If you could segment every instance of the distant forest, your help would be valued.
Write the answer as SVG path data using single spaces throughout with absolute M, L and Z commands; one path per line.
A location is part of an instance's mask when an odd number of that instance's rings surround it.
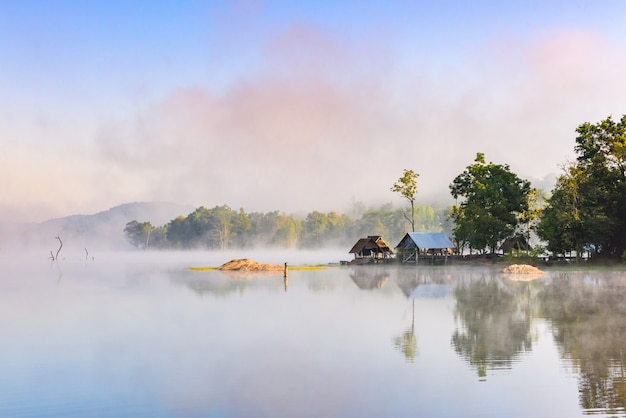
M 255 212 L 247 213 L 244 209 L 234 210 L 227 205 L 219 206 L 209 209 L 202 206 L 186 216 L 180 216 L 161 226 L 154 226 L 149 222 L 133 220 L 127 223 L 124 229 L 125 236 L 132 245 L 138 248 L 167 249 L 189 249 L 193 248 L 214 249 L 263 247 L 298 248 L 318 248 L 334 246 L 352 246 L 359 238 L 371 235 L 380 235 L 392 246 L 396 245 L 411 227 L 406 215 L 406 208 L 394 208 L 389 204 L 376 209 L 361 209 L 351 216 L 334 212 L 325 213 L 317 211 L 309 212 L 303 220 L 279 211 L 263 213 Z M 451 235 L 451 226 L 447 220 L 447 209 L 417 205 L 415 209 L 415 231 L 443 231 Z
M 155 227 L 149 222 L 130 221 L 124 229 L 127 239 L 135 246 L 141 248 L 207 248 L 218 249 L 261 246 L 269 247 L 311 248 L 350 245 L 360 238 L 372 235 L 382 236 L 393 248 L 408 231 L 442 231 L 453 238 L 459 252 L 497 253 L 506 240 L 517 242 L 517 250 L 536 253 L 547 251 L 554 256 L 568 256 L 626 260 L 626 114 L 618 121 L 608 118 L 595 124 L 585 122 L 578 127 L 575 148 L 576 160 L 565 165 L 549 196 L 531 186 L 530 182 L 517 176 L 507 164 L 498 164 L 488 161 L 483 153 L 478 152 L 474 161 L 452 181 L 449 187 L 456 204 L 445 209 L 428 206 L 415 206 L 419 173 L 407 169 L 390 190 L 400 194 L 410 204 L 409 215 L 405 209 L 395 209 L 391 206 L 359 211 L 353 216 L 335 213 L 311 212 L 302 220 L 278 211 L 265 213 L 246 213 L 244 209 L 234 210 L 224 205 L 210 209 L 200 207 L 185 217 L 181 216 L 162 226 Z M 533 234 L 543 241 L 533 249 L 529 243 Z

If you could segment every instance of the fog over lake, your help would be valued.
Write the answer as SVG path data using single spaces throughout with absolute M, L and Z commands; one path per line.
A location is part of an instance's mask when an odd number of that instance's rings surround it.
M 239 275 L 216 270 L 194 271 L 186 267 L 217 266 L 235 258 L 248 257 L 260 262 L 295 265 L 336 263 L 349 257 L 345 249 L 313 252 L 279 251 L 227 252 L 138 252 L 94 254 L 93 260 L 67 255 L 57 263 L 31 254 L 21 257 L 1 254 L 0 315 L 0 416 L 269 416 L 340 416 L 344 417 L 421 416 L 527 417 L 532 416 L 626 416 L 626 355 L 626 270 L 551 269 L 534 281 L 520 281 L 490 266 L 331 266 L 318 270 L 291 270 L 286 279 L 282 272 Z
M 491 178 L 528 180 L 538 193 L 518 193 L 517 215 L 491 224 L 530 234 L 539 210 L 582 151 L 600 161 L 592 146 L 581 146 L 581 127 L 625 115 L 626 83 L 626 4 L 623 0 L 552 2 L 295 1 L 261 0 L 163 2 L 159 1 L 0 1 L 0 418 L 9 417 L 575 417 L 579 416 L 626 417 L 626 268 L 552 267 L 533 281 L 505 275 L 494 265 L 345 265 L 358 237 L 381 235 L 392 250 L 408 231 L 437 231 L 479 250 L 504 238 L 471 240 L 451 224 L 473 218 L 461 209 L 468 194 L 453 186 L 456 178 L 481 160 L 502 174 Z M 558 233 L 572 216 L 584 220 L 571 231 L 614 234 L 600 243 L 574 236 L 556 237 L 566 248 L 546 248 L 555 254 L 582 251 L 620 258 L 625 234 L 610 226 L 624 225 L 621 188 L 624 144 L 616 139 L 602 169 L 589 165 L 590 178 L 561 205 L 567 209 L 547 226 Z M 236 273 L 212 269 L 240 257 L 291 268 L 284 272 Z M 405 169 L 415 173 L 415 193 L 393 192 Z M 156 251 L 188 248 L 248 248 L 224 251 Z M 334 247 L 311 251 L 260 249 L 272 247 L 315 248 Z M 482 221 L 486 200 L 473 205 Z M 556 241 L 539 233 L 544 245 Z M 524 218 L 524 229 L 511 225 Z

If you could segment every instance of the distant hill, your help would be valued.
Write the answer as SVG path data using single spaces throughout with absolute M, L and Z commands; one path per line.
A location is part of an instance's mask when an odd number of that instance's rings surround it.
M 196 209 L 192 206 L 165 202 L 136 202 L 132 203 L 126 203 L 92 215 L 74 215 L 45 221 L 40 224 L 43 227 L 61 227 L 66 230 L 74 230 L 79 232 L 97 225 L 104 225 L 111 226 L 112 223 L 119 225 L 123 228 L 127 222 L 134 220 L 142 222 L 149 221 L 155 226 L 160 226 L 181 215 L 185 216 Z
M 43 245 L 57 248 L 58 244 L 55 240 L 56 235 L 60 236 L 65 245 L 74 245 L 87 248 L 112 249 L 123 249 L 130 248 L 123 231 L 126 224 L 134 219 L 140 222 L 150 221 L 154 226 L 161 226 L 181 215 L 185 216 L 195 210 L 194 206 L 163 202 L 136 202 L 123 204 L 95 214 L 87 215 L 74 215 L 49 220 L 38 224 L 34 223 L 2 226 L 3 234 L 1 249 L 10 246 L 38 246 Z

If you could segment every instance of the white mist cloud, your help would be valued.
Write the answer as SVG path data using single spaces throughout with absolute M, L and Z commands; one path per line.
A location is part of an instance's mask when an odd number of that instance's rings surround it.
M 415 57 L 421 64 L 409 69 L 391 51 L 391 39 L 373 42 L 356 42 L 313 26 L 293 25 L 275 33 L 262 50 L 261 69 L 215 90 L 201 83 L 173 90 L 157 101 L 145 104 L 135 112 L 111 117 L 90 131 L 94 142 L 88 146 L 45 147 L 45 154 L 33 144 L 16 147 L 3 157 L 0 216 L 38 216 L 26 209 L 34 206 L 56 215 L 102 210 L 126 201 L 155 200 L 209 206 L 226 204 L 252 211 L 284 210 L 291 213 L 318 210 L 345 210 L 353 199 L 371 204 L 401 200 L 388 190 L 406 167 L 420 172 L 418 198 L 426 204 L 438 196 L 449 196 L 448 185 L 473 160 L 477 152 L 485 152 L 487 160 L 508 164 L 522 177 L 543 178 L 572 155 L 576 126 L 585 121 L 596 122 L 612 114 L 617 117 L 626 112 L 623 100 L 626 95 L 626 45 L 603 38 L 600 34 L 576 30 L 555 32 L 530 41 L 508 36 L 468 51 L 452 66 L 433 71 L 427 55 Z M 73 128 L 68 124 L 48 136 L 50 145 Z

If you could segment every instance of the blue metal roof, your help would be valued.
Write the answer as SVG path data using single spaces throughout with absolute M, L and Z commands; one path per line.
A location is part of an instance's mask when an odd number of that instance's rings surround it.
M 444 233 L 408 232 L 397 247 L 401 246 L 406 249 L 416 246 L 421 249 L 438 249 L 455 248 L 455 246 Z

